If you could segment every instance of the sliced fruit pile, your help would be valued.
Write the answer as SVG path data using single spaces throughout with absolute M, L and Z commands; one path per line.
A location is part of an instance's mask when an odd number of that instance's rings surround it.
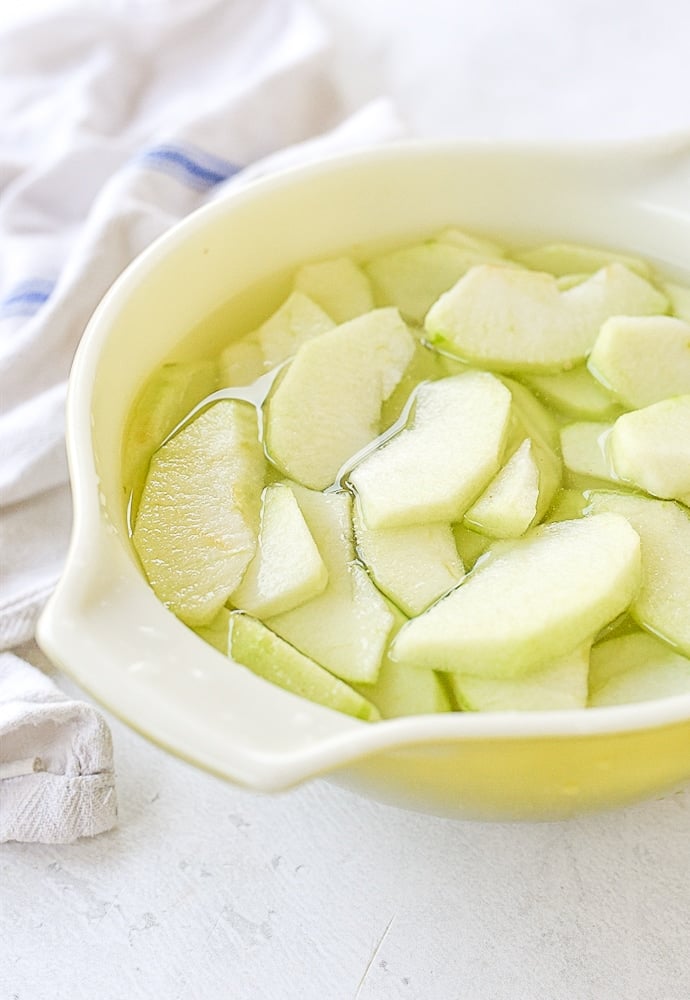
M 258 329 L 227 346 L 216 362 L 168 365 L 149 382 L 133 413 L 125 456 L 134 544 L 152 588 L 172 612 L 233 661 L 296 694 L 367 721 L 403 715 L 456 710 L 546 710 L 622 704 L 690 691 L 690 290 L 658 279 L 644 260 L 578 245 L 554 244 L 516 253 L 451 228 L 430 241 L 385 253 L 361 265 L 346 257 L 306 265 L 297 272 L 290 296 Z M 257 384 L 254 403 L 237 387 Z

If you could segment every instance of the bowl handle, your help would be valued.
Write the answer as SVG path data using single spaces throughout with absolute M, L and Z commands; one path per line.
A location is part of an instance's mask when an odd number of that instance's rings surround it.
M 146 583 L 129 547 L 105 521 L 77 530 L 67 569 L 39 622 L 36 637 L 43 651 L 87 692 L 127 724 L 170 752 L 236 783 L 267 791 L 281 790 L 387 747 L 409 743 L 409 734 L 364 723 L 291 694 L 262 679 L 212 648 L 163 606 Z

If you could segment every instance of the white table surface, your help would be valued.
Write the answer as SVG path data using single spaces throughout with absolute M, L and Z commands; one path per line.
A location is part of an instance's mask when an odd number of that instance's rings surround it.
M 119 826 L 109 834 L 69 846 L 7 845 L 0 849 L 0 1000 L 187 1000 L 659 1000 L 687 1000 L 690 996 L 690 789 L 614 813 L 543 825 L 462 823 L 408 813 L 363 800 L 321 781 L 277 798 L 238 790 L 171 758 L 112 719 L 120 805 Z M 627 136 L 690 126 L 690 10 L 684 0 L 658 5 L 636 2 L 473 3 L 317 0 L 336 33 L 333 72 L 352 105 L 376 93 L 390 93 L 415 132 L 475 136 Z

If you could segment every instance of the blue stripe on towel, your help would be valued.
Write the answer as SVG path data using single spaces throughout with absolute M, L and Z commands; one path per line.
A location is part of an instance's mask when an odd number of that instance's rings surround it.
M 233 176 L 240 171 L 242 167 L 194 147 L 166 144 L 144 150 L 138 158 L 138 162 L 150 168 L 167 173 L 188 186 L 201 191 L 209 189 Z
M 34 315 L 49 298 L 55 286 L 55 282 L 51 280 L 38 278 L 25 281 L 18 284 L 0 301 L 0 318 L 19 315 L 24 316 Z

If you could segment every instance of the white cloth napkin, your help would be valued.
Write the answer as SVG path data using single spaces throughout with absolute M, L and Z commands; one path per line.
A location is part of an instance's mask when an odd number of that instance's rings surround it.
M 39 614 L 60 573 L 68 541 L 71 512 L 64 449 L 64 406 L 66 379 L 76 346 L 96 303 L 129 261 L 172 224 L 232 185 L 300 159 L 397 137 L 403 131 L 388 101 L 378 100 L 344 121 L 328 71 L 328 40 L 316 17 L 298 0 L 164 0 L 146 5 L 129 1 L 109 10 L 68 11 L 13 29 L 0 38 L 0 531 L 0 650 L 7 650 L 31 638 Z M 115 819 L 112 760 L 107 729 L 95 710 L 61 698 L 50 681 L 15 657 L 7 656 L 0 671 L 0 839 L 68 840 L 107 828 Z
M 11 840 L 51 842 L 63 842 L 109 830 L 115 823 L 117 808 L 114 780 L 112 745 L 109 729 L 100 713 L 90 705 L 68 698 L 45 676 L 11 653 L 2 653 L 0 657 L 0 842 Z

